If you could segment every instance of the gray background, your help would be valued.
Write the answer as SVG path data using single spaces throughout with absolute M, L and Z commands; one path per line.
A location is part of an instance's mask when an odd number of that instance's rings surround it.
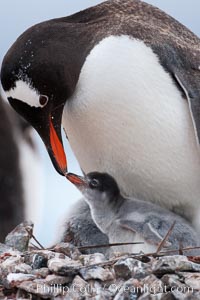
M 32 25 L 51 18 L 59 17 L 68 15 L 93 5 L 103 2 L 104 1 L 92 0 L 61 0 L 57 1 L 47 0 L 1 0 L 0 7 L 0 62 L 7 50 L 19 35 L 26 29 Z M 59 230 L 57 225 L 63 217 L 72 203 L 74 203 L 80 194 L 64 179 L 56 173 L 51 164 L 43 145 L 37 137 L 40 152 L 44 166 L 44 183 L 45 187 L 44 200 L 44 207 L 41 202 L 42 216 L 43 214 L 42 220 L 38 220 L 38 226 L 35 234 L 44 245 L 47 245 L 52 242 L 55 236 L 58 235 Z M 200 36 L 200 20 L 199 16 L 200 8 L 200 0 L 149 0 L 148 2 L 162 9 L 185 25 L 199 36 Z M 76 161 L 67 143 L 65 146 L 68 159 L 69 169 L 73 172 L 80 172 Z

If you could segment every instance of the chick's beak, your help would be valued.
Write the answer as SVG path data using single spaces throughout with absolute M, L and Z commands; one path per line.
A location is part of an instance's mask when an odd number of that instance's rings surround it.
M 71 173 L 68 173 L 64 176 L 66 176 L 66 178 L 78 188 L 82 186 L 87 186 L 87 182 L 85 178 L 81 176 L 79 176 L 75 174 Z

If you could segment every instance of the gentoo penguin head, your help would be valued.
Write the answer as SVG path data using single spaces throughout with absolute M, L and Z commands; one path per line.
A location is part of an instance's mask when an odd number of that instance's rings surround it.
M 83 194 L 89 201 L 90 203 L 98 201 L 102 202 L 103 201 L 111 202 L 109 203 L 111 204 L 117 200 L 120 194 L 120 191 L 118 186 L 114 178 L 108 174 L 106 173 L 92 172 L 90 173 L 89 173 L 84 177 L 79 176 L 75 174 L 71 173 L 66 174 L 67 179 L 75 185 Z
M 52 26 L 51 20 L 34 26 L 26 31 L 20 36 L 9 50 L 3 60 L 1 74 L 1 80 L 3 88 L 12 107 L 28 121 L 37 131 L 45 144 L 54 166 L 59 173 L 63 175 L 67 170 L 67 164 L 62 142 L 61 133 L 61 123 L 63 110 L 66 100 L 70 97 L 74 90 L 76 83 L 76 69 L 70 70 L 71 66 L 73 69 L 73 61 L 70 65 L 68 54 L 71 50 L 62 48 L 67 47 L 67 43 L 62 43 L 64 34 L 60 27 Z

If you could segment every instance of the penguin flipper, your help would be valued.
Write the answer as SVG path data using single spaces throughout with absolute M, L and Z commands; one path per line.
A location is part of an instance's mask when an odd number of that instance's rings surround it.
M 200 58 L 200 54 L 199 49 L 195 49 L 188 47 L 180 47 L 177 45 L 176 40 L 172 40 L 176 43 L 171 44 L 167 43 L 162 45 L 160 43 L 159 45 L 151 44 L 152 49 L 157 55 L 162 65 L 166 71 L 170 74 L 172 79 L 174 83 L 180 91 L 188 103 L 189 109 L 193 123 L 195 135 L 199 146 L 200 142 Z
M 177 82 L 184 93 L 185 96 L 188 102 L 190 112 L 193 123 L 195 134 L 198 144 L 200 144 L 200 81 L 199 83 L 199 87 L 197 86 L 192 89 L 191 90 L 191 86 L 188 86 L 181 74 L 175 73 L 174 76 Z M 199 71 L 198 70 L 200 76 L 200 69 Z
M 165 234 L 161 234 L 156 226 L 150 222 L 142 223 L 131 220 L 125 220 L 121 219 L 123 220 L 119 220 L 119 225 L 123 228 L 127 229 L 142 236 L 147 243 L 152 244 L 157 246 L 161 243 L 165 236 Z M 171 246 L 172 244 L 168 241 L 166 241 L 164 247 L 165 248 L 167 248 Z

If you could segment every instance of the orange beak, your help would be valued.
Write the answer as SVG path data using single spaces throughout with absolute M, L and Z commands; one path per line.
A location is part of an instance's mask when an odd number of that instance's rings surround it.
M 67 172 L 67 162 L 66 157 L 63 146 L 57 134 L 55 129 L 54 128 L 52 121 L 50 119 L 50 142 L 52 153 L 54 157 L 55 161 L 58 166 L 58 167 L 63 175 Z
M 87 183 L 84 177 L 76 175 L 77 174 L 70 173 L 68 173 L 65 175 L 68 180 L 72 183 L 78 187 L 78 186 L 82 185 L 86 185 Z

